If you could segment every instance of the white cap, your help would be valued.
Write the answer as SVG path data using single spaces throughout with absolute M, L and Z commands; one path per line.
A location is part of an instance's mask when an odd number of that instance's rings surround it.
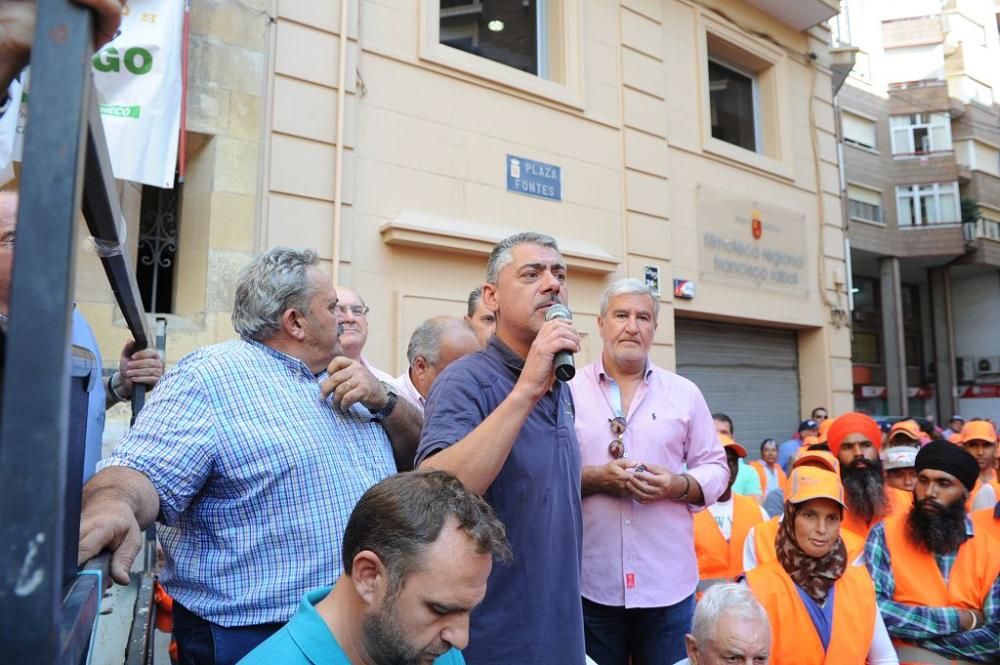
M 886 470 L 915 467 L 915 459 L 918 452 L 917 448 L 910 446 L 898 446 L 882 450 L 881 454 L 884 468 Z

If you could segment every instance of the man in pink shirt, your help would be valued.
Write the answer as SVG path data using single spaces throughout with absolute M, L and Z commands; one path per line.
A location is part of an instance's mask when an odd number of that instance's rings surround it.
M 698 573 L 694 549 L 692 513 L 714 502 L 727 486 L 730 471 L 708 407 L 699 389 L 692 382 L 654 365 L 648 357 L 657 325 L 659 302 L 650 289 L 638 279 L 623 279 L 612 284 L 603 294 L 598 324 L 603 343 L 601 360 L 580 369 L 571 385 L 576 411 L 575 428 L 582 456 L 583 532 L 582 589 L 587 654 L 601 665 L 671 664 L 685 657 L 684 636 L 690 631 Z

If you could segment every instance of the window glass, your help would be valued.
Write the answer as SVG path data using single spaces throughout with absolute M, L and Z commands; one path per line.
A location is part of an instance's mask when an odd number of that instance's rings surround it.
M 755 122 L 755 109 L 754 78 L 710 58 L 708 67 L 711 114 L 711 129 L 713 137 L 753 151 L 757 151 L 757 142 Z
M 869 278 L 856 276 L 853 281 L 854 291 L 854 309 L 858 310 L 873 311 L 877 309 L 875 280 Z
M 876 145 L 876 123 L 869 119 L 846 111 L 842 113 L 842 129 L 844 141 L 848 143 L 871 149 L 875 149 Z
M 863 364 L 880 364 L 879 341 L 879 337 L 877 333 L 868 332 L 854 331 L 852 341 L 852 359 L 854 363 Z
M 544 72 L 544 57 L 540 59 L 539 34 L 539 22 L 545 23 L 545 0 L 491 0 L 487 3 L 467 0 L 440 0 L 440 43 L 537 75 Z
M 950 119 L 949 114 L 936 112 L 893 116 L 890 119 L 893 155 L 903 155 L 924 154 L 936 151 L 952 150 Z

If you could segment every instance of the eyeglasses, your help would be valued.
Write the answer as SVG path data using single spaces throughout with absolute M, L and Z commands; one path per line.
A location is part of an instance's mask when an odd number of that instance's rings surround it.
M 349 312 L 353 313 L 356 316 L 365 316 L 370 310 L 369 306 L 361 305 L 349 305 L 339 304 L 334 308 L 338 313 L 345 314 Z
M 624 434 L 627 428 L 627 424 L 625 418 L 621 416 L 609 419 L 610 430 L 616 438 L 611 441 L 608 446 L 608 451 L 613 460 L 618 460 L 627 456 L 623 439 Z

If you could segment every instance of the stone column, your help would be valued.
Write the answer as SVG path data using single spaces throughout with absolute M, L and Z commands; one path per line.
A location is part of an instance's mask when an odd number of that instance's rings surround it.
M 907 389 L 905 349 L 902 310 L 900 268 L 899 259 L 895 257 L 884 257 L 879 260 L 881 301 L 883 362 L 887 391 L 889 415 L 907 415 Z
M 935 392 L 939 423 L 945 423 L 957 410 L 957 402 L 954 393 L 957 381 L 955 360 L 956 356 L 951 293 L 951 282 L 948 267 L 929 269 L 930 294 L 934 363 L 936 370 Z

